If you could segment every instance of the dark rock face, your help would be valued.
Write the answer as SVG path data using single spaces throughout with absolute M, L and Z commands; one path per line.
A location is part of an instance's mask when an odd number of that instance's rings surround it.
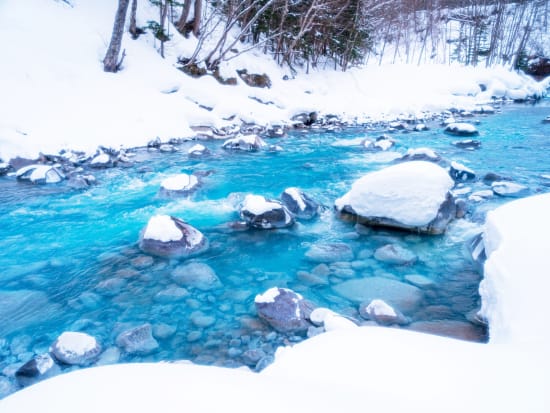
M 318 214 L 319 204 L 303 192 L 297 188 L 287 188 L 281 195 L 281 201 L 288 210 L 299 219 L 310 219 L 314 217 Z
M 151 218 L 147 226 L 140 236 L 139 245 L 140 249 L 145 252 L 153 255 L 167 257 L 187 257 L 199 254 L 207 250 L 209 245 L 208 240 L 200 231 L 176 217 L 162 216 L 156 216 Z
M 277 331 L 284 333 L 303 333 L 312 325 L 309 321 L 309 316 L 314 307 L 300 295 L 289 289 L 275 287 L 266 291 L 264 294 L 256 296 L 255 300 L 255 304 L 258 315 Z
M 542 56 L 531 56 L 528 61 L 527 66 L 524 70 L 526 73 L 539 79 L 543 79 L 550 75 L 550 58 Z
M 467 150 L 472 150 L 479 149 L 481 146 L 481 142 L 477 140 L 467 139 L 466 140 L 462 140 L 453 142 L 453 145 L 459 148 Z
M 243 202 L 240 213 L 241 218 L 251 227 L 261 229 L 266 229 L 285 228 L 294 225 L 295 221 L 292 215 L 286 207 L 280 201 L 266 199 L 262 196 L 252 195 L 248 195 Z
M 270 88 L 272 84 L 271 80 L 267 74 L 249 74 L 245 68 L 241 70 L 237 70 L 237 73 L 239 76 L 247 85 L 251 87 L 266 88 Z
M 47 353 L 36 356 L 21 366 L 15 373 L 15 377 L 20 386 L 29 386 L 39 381 L 53 376 L 61 372 L 59 365 L 57 365 L 52 357 Z
M 461 182 L 475 180 L 476 176 L 474 172 L 468 168 L 456 162 L 452 162 L 449 171 L 450 176 L 454 181 Z
M 306 126 L 310 126 L 318 120 L 318 114 L 315 112 L 311 112 L 309 113 L 300 113 L 293 116 L 292 116 L 291 120 L 299 124 L 301 123 L 302 124 Z

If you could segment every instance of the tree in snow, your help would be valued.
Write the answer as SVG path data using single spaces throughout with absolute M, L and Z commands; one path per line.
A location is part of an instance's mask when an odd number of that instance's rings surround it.
M 119 0 L 117 9 L 111 38 L 109 46 L 103 62 L 105 72 L 117 72 L 120 68 L 124 54 L 119 62 L 119 57 L 124 29 L 124 25 L 129 2 L 129 0 Z

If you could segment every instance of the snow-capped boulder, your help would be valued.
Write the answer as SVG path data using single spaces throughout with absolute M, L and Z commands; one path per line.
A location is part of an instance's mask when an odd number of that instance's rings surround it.
M 61 370 L 49 353 L 43 353 L 35 356 L 30 360 L 21 366 L 15 373 L 15 377 L 20 386 L 27 386 L 55 375 L 61 372 Z
M 264 229 L 285 228 L 291 226 L 296 222 L 288 209 L 280 202 L 276 200 L 271 200 L 259 195 L 247 195 L 243 201 L 240 211 L 241 218 L 250 226 L 255 228 Z
M 474 136 L 479 134 L 479 133 L 475 126 L 469 123 L 461 122 L 457 122 L 455 123 L 451 123 L 446 126 L 444 130 L 448 134 L 460 136 Z
M 177 267 L 172 271 L 171 276 L 172 280 L 177 284 L 181 286 L 196 288 L 203 291 L 215 289 L 221 287 L 221 282 L 213 269 L 205 263 L 195 262 L 185 264 Z
M 454 184 L 447 171 L 434 163 L 422 161 L 413 161 L 397 164 L 365 175 L 353 184 L 351 190 L 335 202 L 335 207 L 340 213 L 342 218 L 352 218 L 365 225 L 391 227 L 429 234 L 440 234 L 444 232 L 448 224 L 456 215 L 456 206 L 450 191 Z
M 403 161 L 419 161 L 438 162 L 442 159 L 436 152 L 429 148 L 422 148 L 412 148 L 408 149 L 406 153 L 398 160 Z
M 209 151 L 204 145 L 200 144 L 195 144 L 195 145 L 188 149 L 187 154 L 191 157 L 200 157 L 208 155 L 210 153 Z
M 549 124 L 550 124 L 550 115 L 548 116 L 542 120 L 542 123 Z
M 204 235 L 198 230 L 185 222 L 175 217 L 164 215 L 156 215 L 151 218 L 145 228 L 141 233 L 139 242 L 139 246 L 142 251 L 153 255 L 171 257 L 187 257 L 199 254 L 208 249 L 208 241 Z
M 417 256 L 411 251 L 397 244 L 387 244 L 377 249 L 374 254 L 374 258 L 379 261 L 384 262 L 389 264 L 402 265 L 408 265 L 413 263 L 417 260 Z
M 127 354 L 146 355 L 155 352 L 160 346 L 152 334 L 152 328 L 151 324 L 147 323 L 142 325 L 125 331 L 119 334 L 116 339 L 116 344 L 124 350 Z
M 101 352 L 101 347 L 96 338 L 85 333 L 79 332 L 72 332 L 68 331 L 61 334 L 51 346 L 50 351 L 57 360 L 65 364 L 85 366 L 90 364 L 96 360 Z
M 395 142 L 396 141 L 385 135 L 382 135 L 375 139 L 371 139 L 367 138 L 362 140 L 361 145 L 364 149 L 372 151 L 386 151 L 395 146 Z
M 312 304 L 306 300 L 299 294 L 289 289 L 274 287 L 269 289 L 265 293 L 255 296 L 255 306 L 259 317 L 264 320 L 277 331 L 284 333 L 296 333 L 305 332 L 312 325 L 309 321 L 309 317 L 313 308 Z
M 105 168 L 109 168 L 113 167 L 115 163 L 109 154 L 102 152 L 91 159 L 90 163 L 90 167 L 100 169 Z
M 428 126 L 427 125 L 423 123 L 418 123 L 420 124 L 416 124 L 413 129 L 415 130 L 413 131 L 425 131 L 429 130 Z
M 316 325 L 322 326 L 324 331 L 327 332 L 337 330 L 347 329 L 354 328 L 358 327 L 356 323 L 340 314 L 337 313 L 327 308 L 316 308 L 311 312 L 310 317 L 310 321 Z
M 477 140 L 467 139 L 463 140 L 455 141 L 452 144 L 457 147 L 463 149 L 468 150 L 472 150 L 479 149 L 481 146 L 481 142 Z
M 354 256 L 353 251 L 349 245 L 342 243 L 319 243 L 311 246 L 305 255 L 310 261 L 324 263 L 347 261 L 353 260 Z
M 253 151 L 258 151 L 268 146 L 264 140 L 257 135 L 253 134 L 248 135 L 238 135 L 235 137 L 227 140 L 223 143 L 222 148 L 230 150 Z
M 372 320 L 381 325 L 393 325 L 391 324 L 403 325 L 408 324 L 409 320 L 399 311 L 395 309 L 384 301 L 380 299 L 373 299 L 369 304 L 364 303 L 359 308 L 359 312 L 362 317 L 368 320 Z
M 491 188 L 493 192 L 497 195 L 505 197 L 520 197 L 526 195 L 528 192 L 528 187 L 523 185 L 511 182 L 505 181 L 496 181 L 491 184 Z
M 32 183 L 39 184 L 49 184 L 61 182 L 66 177 L 63 173 L 58 167 L 50 165 L 32 164 L 21 168 L 17 170 L 16 175 L 17 179 L 24 181 L 28 181 Z
M 423 299 L 423 294 L 420 289 L 412 285 L 391 279 L 380 277 L 366 277 L 368 278 L 351 279 L 335 285 L 332 288 L 337 294 L 357 304 L 371 303 L 372 300 L 379 299 L 383 300 L 394 308 L 406 313 L 415 311 L 419 306 Z
M 474 171 L 464 165 L 454 161 L 452 161 L 450 166 L 449 173 L 452 179 L 460 182 L 472 180 L 476 178 L 476 175 Z
M 318 214 L 319 204 L 299 189 L 294 187 L 292 187 L 284 190 L 284 191 L 281 195 L 281 200 L 285 207 L 295 216 L 300 219 L 310 219 L 314 217 Z
M 161 144 L 159 148 L 159 151 L 163 153 L 172 153 L 177 151 L 177 148 L 174 146 L 170 144 L 164 143 L 166 144 Z
M 165 179 L 161 182 L 160 193 L 165 196 L 188 196 L 198 188 L 199 184 L 198 178 L 194 175 L 190 175 L 183 173 L 171 176 Z

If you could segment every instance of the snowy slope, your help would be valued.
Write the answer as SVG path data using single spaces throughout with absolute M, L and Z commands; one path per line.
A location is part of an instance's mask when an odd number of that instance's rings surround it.
M 0 136 L 0 158 L 6 161 L 17 155 L 33 157 L 40 152 L 53 154 L 66 147 L 93 153 L 98 145 L 131 147 L 143 145 L 159 136 L 162 140 L 194 136 L 190 126 L 223 126 L 245 122 L 264 125 L 285 123 L 296 113 L 315 110 L 323 114 L 334 114 L 351 121 L 396 117 L 400 114 L 422 115 L 422 111 L 439 111 L 450 107 L 472 109 L 476 103 L 487 102 L 492 96 L 523 96 L 544 91 L 543 86 L 526 77 L 501 69 L 476 69 L 451 66 L 392 66 L 355 68 L 345 73 L 321 70 L 286 81 L 282 79 L 288 72 L 276 65 L 270 57 L 256 53 L 244 54 L 222 65 L 223 76 L 236 76 L 235 69 L 245 67 L 251 73 L 268 73 L 273 84 L 270 90 L 247 87 L 239 78 L 237 86 L 223 86 L 210 76 L 192 79 L 175 68 L 177 57 L 191 54 L 197 40 L 183 38 L 172 28 L 172 40 L 166 44 L 166 60 L 157 53 L 158 42 L 149 34 L 133 41 L 126 32 L 122 46 L 125 51 L 124 70 L 116 74 L 103 73 L 102 62 L 110 37 L 116 4 L 111 0 L 71 0 L 72 7 L 63 2 L 51 0 L 3 0 L 0 4 L 0 38 L 2 54 L 0 71 Z M 138 26 L 156 18 L 156 10 L 139 1 Z M 487 86 L 487 91 L 481 93 L 480 84 Z

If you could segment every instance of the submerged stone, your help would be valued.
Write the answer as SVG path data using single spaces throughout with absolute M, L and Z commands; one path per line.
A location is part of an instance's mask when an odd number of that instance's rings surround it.
M 417 309 L 423 299 L 423 294 L 421 290 L 415 286 L 391 279 L 379 277 L 368 277 L 370 278 L 356 279 L 345 281 L 332 287 L 333 291 L 339 295 L 357 304 L 368 303 L 375 299 L 382 299 L 393 307 L 404 313 L 410 313 Z
M 324 263 L 328 263 L 342 261 L 349 261 L 353 260 L 354 256 L 352 249 L 347 244 L 339 243 L 321 243 L 312 245 L 306 253 L 305 255 L 310 261 Z
M 152 335 L 152 328 L 151 324 L 147 323 L 142 325 L 125 331 L 118 335 L 116 339 L 116 344 L 129 354 L 142 355 L 146 355 L 154 352 L 158 349 L 159 345 Z
M 384 246 L 377 249 L 374 254 L 374 258 L 378 260 L 386 263 L 400 265 L 404 265 L 411 264 L 416 261 L 417 257 L 413 252 L 396 244 L 388 244 Z
M 211 267 L 204 263 L 196 262 L 185 264 L 177 267 L 171 272 L 171 279 L 179 285 L 187 287 L 196 288 L 203 291 L 206 291 L 218 288 L 222 286 L 222 284 L 215 272 Z

